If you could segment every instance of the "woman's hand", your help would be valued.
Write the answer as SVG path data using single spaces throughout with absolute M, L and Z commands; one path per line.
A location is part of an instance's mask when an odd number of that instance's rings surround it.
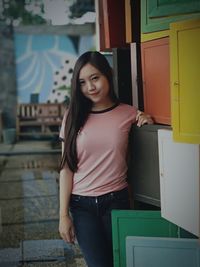
M 150 115 L 146 114 L 143 112 L 139 110 L 137 112 L 136 119 L 138 128 L 139 127 L 140 127 L 144 124 L 152 124 L 154 123 L 153 120 Z
M 60 217 L 59 226 L 59 231 L 60 235 L 64 241 L 71 243 L 74 243 L 75 239 L 75 235 L 73 223 L 71 217 L 66 215 L 67 216 Z

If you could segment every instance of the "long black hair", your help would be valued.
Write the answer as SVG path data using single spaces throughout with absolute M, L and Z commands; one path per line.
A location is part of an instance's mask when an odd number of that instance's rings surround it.
M 108 62 L 105 57 L 101 53 L 92 51 L 94 52 L 88 51 L 90 52 L 86 52 L 79 57 L 75 65 L 73 72 L 71 87 L 71 98 L 65 123 L 64 136 L 64 149 L 60 165 L 60 171 L 66 163 L 72 172 L 76 172 L 78 168 L 77 166 L 78 164 L 76 141 L 78 133 L 81 127 L 83 127 L 88 117 L 92 107 L 92 101 L 84 96 L 80 89 L 79 76 L 80 70 L 88 63 L 92 65 L 102 73 L 107 79 L 109 83 L 109 94 L 111 99 L 114 103 L 118 102 L 114 89 L 113 80 L 113 75 L 112 70 Z

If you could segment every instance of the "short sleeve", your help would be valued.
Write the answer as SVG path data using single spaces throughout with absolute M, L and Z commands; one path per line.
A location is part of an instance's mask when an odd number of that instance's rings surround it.
M 132 106 L 131 107 L 131 113 L 132 123 L 135 123 L 136 121 L 137 111 L 138 111 L 136 107 Z
M 61 126 L 59 135 L 59 139 L 62 141 L 64 141 L 65 137 L 65 127 L 66 119 L 68 114 L 68 110 L 66 110 L 64 114 Z

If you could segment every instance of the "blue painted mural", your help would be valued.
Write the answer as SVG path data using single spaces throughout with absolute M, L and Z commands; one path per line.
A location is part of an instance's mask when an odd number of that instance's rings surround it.
M 57 102 L 62 102 L 69 97 L 70 91 L 70 84 L 74 65 L 79 55 L 88 50 L 94 50 L 95 44 L 94 36 L 86 35 L 88 36 L 78 36 L 72 37 L 61 35 L 32 35 L 15 33 L 15 46 L 16 64 L 17 80 L 18 102 L 23 103 L 35 102 L 44 103 L 48 102 L 52 103 Z

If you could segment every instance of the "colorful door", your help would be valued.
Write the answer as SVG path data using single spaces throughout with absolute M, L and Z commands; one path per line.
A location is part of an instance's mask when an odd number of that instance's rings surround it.
M 161 217 L 160 211 L 147 211 L 125 210 L 113 210 L 112 213 L 113 245 L 114 267 L 126 267 L 126 237 L 132 235 L 132 236 L 165 237 L 178 237 L 178 227 L 166 220 Z
M 141 31 L 142 33 L 146 33 L 164 30 L 169 29 L 169 24 L 172 22 L 180 20 L 188 19 L 200 16 L 200 0 L 178 0 L 174 1 L 168 0 L 142 0 L 141 3 L 141 14 L 142 18 L 141 25 Z
M 144 102 L 144 111 L 149 114 L 153 117 L 156 123 L 169 124 L 171 123 L 170 100 L 170 83 L 169 48 L 169 37 L 159 39 L 142 43 L 141 45 L 142 57 L 142 70 L 143 80 Z
M 100 17 L 101 28 L 100 26 L 101 31 L 100 32 L 100 37 L 104 43 L 105 50 L 106 49 L 118 47 L 122 47 L 126 46 L 126 38 L 125 17 L 125 4 L 123 0 L 116 1 L 112 0 L 100 0 L 98 1 L 99 5 Z M 101 36 L 102 34 L 103 36 L 102 38 Z
M 156 267 L 200 267 L 200 244 L 198 240 L 190 239 L 161 238 L 141 237 L 127 237 L 126 242 L 126 249 L 127 267 L 145 267 L 149 266 Z
M 125 18 L 126 34 L 126 41 L 127 43 L 131 43 L 132 41 L 132 22 L 131 5 L 130 0 L 125 0 Z
M 157 133 L 158 129 L 165 128 L 171 129 L 169 126 L 164 126 L 154 124 L 152 125 L 144 125 L 141 127 L 134 126 L 131 132 L 130 137 L 130 161 L 128 175 L 130 187 L 132 192 L 133 192 L 134 200 L 140 201 L 152 205 L 160 207 L 160 190 L 159 169 L 158 146 L 158 137 Z
M 174 142 L 172 138 L 172 131 L 162 129 L 164 130 L 158 130 L 159 158 L 160 176 L 161 202 L 161 211 L 162 217 L 172 222 L 197 236 L 200 234 L 200 196 L 199 180 L 200 170 L 200 146 L 198 145 Z
M 175 141 L 200 144 L 200 120 L 199 116 L 200 112 L 200 45 L 200 19 L 197 20 L 187 21 L 171 24 L 170 31 L 170 60 L 171 82 L 171 94 L 173 135 Z

